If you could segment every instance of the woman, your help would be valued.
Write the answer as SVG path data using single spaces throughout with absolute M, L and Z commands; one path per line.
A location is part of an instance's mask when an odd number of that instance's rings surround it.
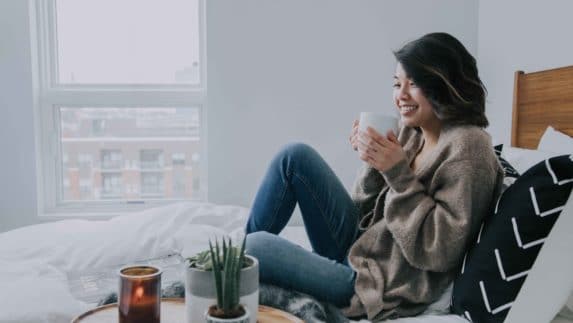
M 352 317 L 366 316 L 370 320 L 416 315 L 439 297 L 456 276 L 468 242 L 476 235 L 484 216 L 489 212 L 501 185 L 502 172 L 492 149 L 489 135 L 483 129 L 489 124 L 485 115 L 485 89 L 478 75 L 476 61 L 458 40 L 446 33 L 431 33 L 409 43 L 394 54 L 397 60 L 393 94 L 396 107 L 400 113 L 402 126 L 397 137 L 394 133 L 381 134 L 369 127 L 365 133 L 358 133 L 358 123 L 354 123 L 349 143 L 366 165 L 358 177 L 351 197 L 329 167 L 313 149 L 303 144 L 293 144 L 286 147 L 274 158 L 258 192 L 247 225 L 247 250 L 260 260 L 261 281 L 306 293 L 344 308 L 345 314 Z M 307 233 L 314 252 L 304 250 L 277 235 L 288 221 L 297 202 L 300 207 Z

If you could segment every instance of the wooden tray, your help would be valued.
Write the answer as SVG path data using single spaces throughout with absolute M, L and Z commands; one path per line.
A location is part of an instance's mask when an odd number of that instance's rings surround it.
M 75 323 L 118 323 L 117 302 L 99 307 L 86 312 L 75 318 L 70 322 Z M 180 298 L 163 298 L 161 302 L 161 323 L 184 323 L 185 309 L 184 299 Z M 258 323 L 304 323 L 302 320 L 290 314 L 271 307 L 260 305 L 258 312 Z

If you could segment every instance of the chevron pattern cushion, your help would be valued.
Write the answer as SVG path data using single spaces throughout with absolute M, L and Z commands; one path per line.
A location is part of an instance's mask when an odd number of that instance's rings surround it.
M 504 171 L 504 176 L 507 177 L 513 178 L 517 178 L 519 177 L 519 173 L 515 169 L 506 159 L 502 157 L 503 144 L 499 144 L 499 145 L 494 146 L 494 151 Z
M 472 322 L 487 323 L 502 323 L 507 315 L 544 242 L 565 204 L 573 187 L 573 155 L 564 155 L 545 160 L 532 167 L 517 179 L 514 184 L 505 190 L 498 200 L 494 213 L 485 220 L 474 244 L 469 248 L 462 265 L 461 273 L 454 283 L 452 299 L 452 311 L 465 317 Z M 538 291 L 542 293 L 551 291 Z

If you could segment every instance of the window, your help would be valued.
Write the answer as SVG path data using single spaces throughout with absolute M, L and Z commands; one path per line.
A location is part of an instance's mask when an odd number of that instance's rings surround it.
M 184 166 L 185 164 L 185 154 L 183 153 L 176 153 L 172 154 L 172 163 L 173 165 Z
M 104 149 L 102 150 L 101 151 L 101 166 L 102 170 L 121 170 L 122 166 L 122 154 L 120 150 L 116 150 Z
M 187 175 L 193 174 L 189 170 L 179 166 L 180 167 L 174 167 L 173 172 L 172 194 L 175 196 L 185 196 L 187 189 L 187 185 L 191 186 L 192 177 Z
M 163 151 L 160 149 L 147 149 L 140 152 L 140 166 L 142 170 L 147 169 L 161 169 L 164 167 L 163 162 Z
M 164 189 L 163 178 L 163 174 L 158 172 L 148 172 L 141 174 L 141 192 L 142 196 L 148 196 L 163 195 Z
M 103 135 L 105 132 L 105 120 L 99 119 L 95 119 L 93 120 L 92 121 L 92 132 L 94 136 L 96 136 Z
M 206 82 L 205 73 L 204 0 L 167 0 L 159 2 L 150 0 L 35 0 L 36 25 L 38 98 L 36 110 L 39 121 L 37 135 L 41 150 L 39 190 L 41 203 L 39 207 L 41 214 L 114 213 L 167 203 L 176 200 L 204 200 L 206 196 L 206 167 L 202 156 L 206 156 L 205 121 Z M 192 162 L 186 165 L 186 156 L 192 156 Z
M 102 186 L 101 197 L 105 199 L 108 198 L 120 198 L 122 194 L 122 177 L 120 173 L 103 173 L 102 176 Z

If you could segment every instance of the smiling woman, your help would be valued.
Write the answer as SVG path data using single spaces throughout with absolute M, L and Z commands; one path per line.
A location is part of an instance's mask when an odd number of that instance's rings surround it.
M 503 174 L 491 146 L 490 137 L 483 129 L 488 123 L 484 113 L 485 89 L 478 76 L 475 60 L 458 40 L 446 33 L 433 33 L 409 43 L 395 53 L 397 62 L 393 97 L 401 115 L 403 126 L 398 133 L 381 134 L 369 127 L 366 132 L 358 131 L 360 125 L 355 121 L 350 142 L 366 165 L 356 180 L 352 196 L 347 192 L 329 166 L 315 150 L 304 144 L 290 144 L 280 151 L 272 161 L 256 196 L 247 225 L 247 250 L 259 260 L 262 282 L 300 291 L 343 308 L 346 315 L 377 320 L 419 314 L 440 297 L 455 277 L 467 244 L 477 232 L 482 219 L 491 208 L 501 186 Z M 314 252 L 307 251 L 278 236 L 289 220 L 296 203 L 300 207 L 306 230 Z
M 347 192 L 329 166 L 315 150 L 304 144 L 289 144 L 274 157 L 256 196 L 247 225 L 247 250 L 259 260 L 262 282 L 300 291 L 343 308 L 346 315 L 377 320 L 419 314 L 440 297 L 455 277 L 467 244 L 477 232 L 482 219 L 490 209 L 500 189 L 503 175 L 492 148 L 489 136 L 483 129 L 488 123 L 484 113 L 485 89 L 478 76 L 475 60 L 457 39 L 446 33 L 433 33 L 409 43 L 395 53 L 397 61 L 394 97 L 396 107 L 400 112 L 403 125 L 398 134 L 380 134 L 370 127 L 364 132 L 359 130 L 359 122 L 354 123 L 350 142 L 366 165 L 357 178 L 352 196 Z M 313 252 L 301 249 L 278 235 L 286 225 L 297 202 L 300 208 Z

